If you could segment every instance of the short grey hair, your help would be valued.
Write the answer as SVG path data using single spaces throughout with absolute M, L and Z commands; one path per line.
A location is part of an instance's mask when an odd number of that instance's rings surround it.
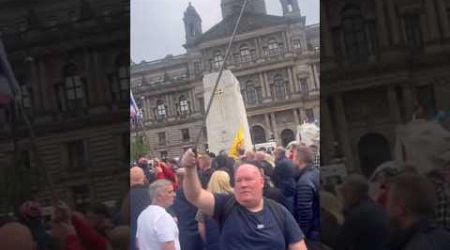
M 314 154 L 310 148 L 305 146 L 300 146 L 296 148 L 295 148 L 297 155 L 300 159 L 302 161 L 307 164 L 313 164 L 314 162 L 314 158 L 313 154 Z
M 359 174 L 351 174 L 344 180 L 344 185 L 350 189 L 353 195 L 354 195 L 358 198 L 362 198 L 368 196 L 369 190 L 369 185 L 368 181 L 363 175 Z
M 150 183 L 149 190 L 149 194 L 151 199 L 154 199 L 160 192 L 162 187 L 164 187 L 168 185 L 172 185 L 172 182 L 168 180 L 164 179 L 163 179 L 155 181 L 151 185 Z

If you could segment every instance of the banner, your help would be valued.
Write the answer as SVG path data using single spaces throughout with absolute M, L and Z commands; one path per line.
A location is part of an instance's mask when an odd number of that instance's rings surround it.
M 229 152 L 229 156 L 235 159 L 235 160 L 239 158 L 239 153 L 240 149 L 244 149 L 245 142 L 244 135 L 244 130 L 242 126 L 240 126 L 233 141 L 232 145 Z

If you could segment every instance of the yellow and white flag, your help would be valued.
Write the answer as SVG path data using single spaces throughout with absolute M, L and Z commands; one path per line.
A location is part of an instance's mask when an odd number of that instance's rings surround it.
M 244 135 L 244 130 L 242 126 L 240 126 L 237 132 L 230 149 L 229 152 L 229 156 L 235 159 L 235 160 L 239 158 L 239 151 L 240 149 L 244 149 L 245 144 Z

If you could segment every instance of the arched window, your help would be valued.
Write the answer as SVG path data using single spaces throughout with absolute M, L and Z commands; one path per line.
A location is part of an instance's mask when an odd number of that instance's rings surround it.
M 224 59 L 223 55 L 221 51 L 217 51 L 214 53 L 213 64 L 214 68 L 218 69 L 219 68 L 222 66 Z
M 343 9 L 342 14 L 342 27 L 347 58 L 350 63 L 358 63 L 367 62 L 369 55 L 369 48 L 366 34 L 365 29 L 365 25 L 363 17 L 360 10 L 357 6 L 353 5 L 349 5 Z
M 189 113 L 189 103 L 184 95 L 181 95 L 179 99 L 179 113 L 181 116 L 185 115 Z
M 363 136 L 360 140 L 358 144 L 358 151 L 361 169 L 364 175 L 368 177 L 372 174 L 376 167 L 385 162 L 392 160 L 391 153 L 389 147 L 389 143 L 383 135 L 376 133 L 370 133 Z
M 295 136 L 293 131 L 289 129 L 284 129 L 281 134 L 282 146 L 285 147 L 291 142 L 295 140 Z
M 300 38 L 297 38 L 293 39 L 293 48 L 297 50 L 301 50 L 302 48 L 302 46 Z
M 268 42 L 268 56 L 276 56 L 280 54 L 281 52 L 279 45 L 276 40 L 272 38 Z
M 266 141 L 266 137 L 264 128 L 258 125 L 252 127 L 252 139 L 254 144 L 265 143 Z
M 281 75 L 275 75 L 274 78 L 274 82 L 273 87 L 274 97 L 277 99 L 284 99 L 286 95 L 286 88 L 284 80 Z
M 156 111 L 156 116 L 158 120 L 166 119 L 167 117 L 167 110 L 166 106 L 162 100 L 157 100 Z
M 244 45 L 240 47 L 240 52 L 241 62 L 247 62 L 251 61 L 252 57 L 251 59 L 251 54 L 249 49 L 247 45 Z

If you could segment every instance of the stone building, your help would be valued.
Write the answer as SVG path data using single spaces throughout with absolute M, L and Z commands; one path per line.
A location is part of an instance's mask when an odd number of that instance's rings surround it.
M 359 1 L 343 0 L 341 1 L 321 1 L 321 11 L 322 39 L 326 41 L 321 52 L 321 79 L 324 86 L 321 90 L 321 132 L 326 141 L 322 141 L 322 157 L 325 164 L 333 163 L 336 158 L 343 158 L 348 171 L 359 172 L 369 175 L 378 164 L 393 159 L 396 136 L 395 126 L 410 121 L 416 106 L 421 105 L 431 112 L 438 110 L 450 110 L 450 75 L 449 66 L 450 38 L 450 2 L 442 0 L 431 1 L 397 0 L 371 0 Z
M 254 0 L 248 5 L 242 17 L 226 66 L 238 78 L 248 117 L 253 143 L 261 143 L 273 140 L 280 144 L 285 145 L 295 139 L 296 126 L 306 120 L 319 120 L 319 25 L 305 25 L 305 17 L 301 15 L 297 0 L 279 0 L 283 10 L 283 16 L 276 16 L 267 14 L 264 0 Z M 190 3 L 183 16 L 186 34 L 185 54 L 174 56 L 169 55 L 163 59 L 135 64 L 131 68 L 131 88 L 144 114 L 145 130 L 149 138 L 154 157 L 179 157 L 185 148 L 192 146 L 199 132 L 203 128 L 204 111 L 207 104 L 204 100 L 202 79 L 205 74 L 218 71 L 224 60 L 224 55 L 240 11 L 243 1 L 235 0 L 221 0 L 222 20 L 204 33 L 201 29 L 201 17 Z M 204 134 L 199 144 L 201 152 L 208 147 Z
M 92 202 L 113 202 L 118 200 L 128 191 L 129 144 L 129 2 L 119 0 L 105 1 L 70 0 L 66 1 L 48 0 L 33 3 L 12 1 L 2 1 L 0 9 L 0 26 L 1 36 L 20 87 L 24 106 L 31 120 L 36 137 L 38 152 L 55 186 L 55 193 L 62 199 L 81 208 Z M 0 108 L 0 153 L 2 177 L 1 210 L 7 209 L 7 200 L 4 185 L 8 185 L 8 192 L 16 192 L 17 200 L 31 195 L 40 200 L 44 206 L 50 203 L 50 193 L 43 173 L 43 169 L 36 165 L 36 154 L 32 154 L 30 137 L 22 119 L 18 116 L 18 121 L 11 123 L 11 111 L 8 107 Z M 28 193 L 22 192 L 29 187 Z

